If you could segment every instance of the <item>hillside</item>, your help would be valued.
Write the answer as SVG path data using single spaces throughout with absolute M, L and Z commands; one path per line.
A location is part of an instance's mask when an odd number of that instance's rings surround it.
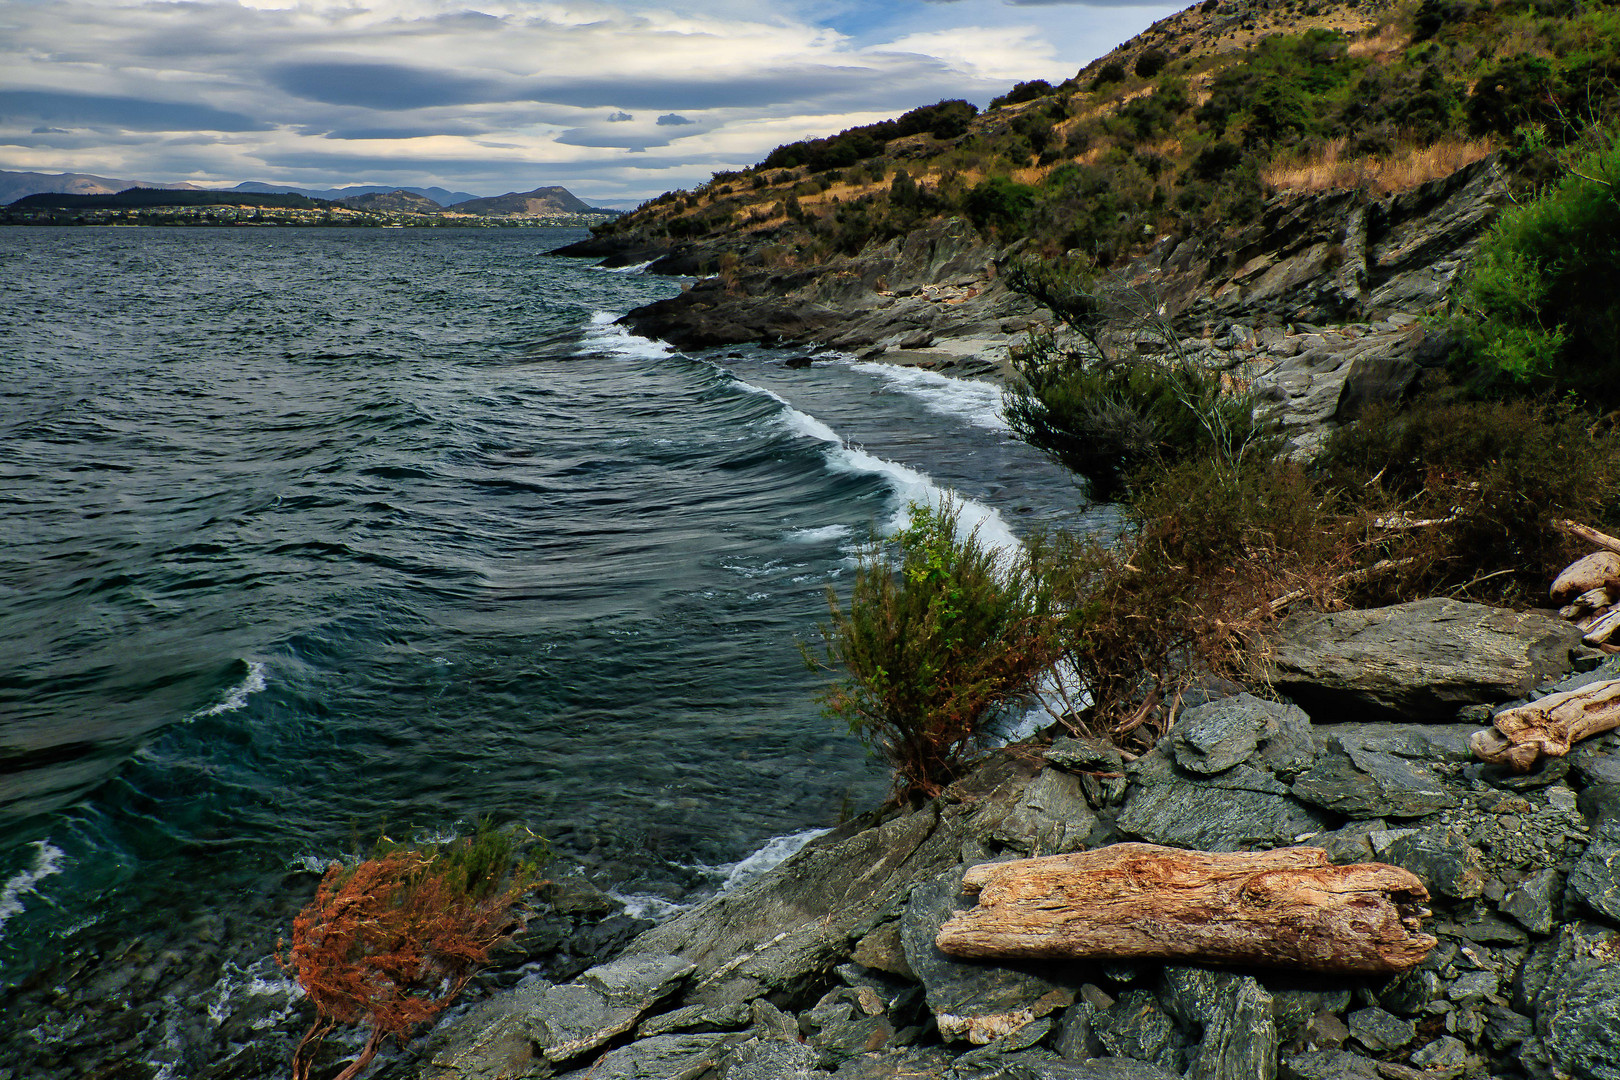
M 455 208 L 457 212 L 487 216 L 527 217 L 541 217 L 568 214 L 603 214 L 560 186 L 547 186 L 520 193 L 509 193 L 499 196 L 471 200 L 458 204 Z
M 91 174 L 77 173 L 50 174 L 35 172 L 19 172 L 0 170 L 0 206 L 27 196 L 40 193 L 79 194 L 86 195 L 111 194 L 134 187 L 155 188 L 170 190 L 197 190 L 195 186 L 187 183 L 161 184 L 103 177 Z
M 638 328 L 693 345 L 792 337 L 857 348 L 995 332 L 1039 312 L 996 291 L 996 267 L 1015 254 L 1076 257 L 1098 270 L 1145 272 L 1141 259 L 1180 253 L 1175 312 L 1264 325 L 1373 319 L 1436 303 L 1471 244 L 1515 185 L 1526 188 L 1552 175 L 1556 149 L 1581 139 L 1588 119 L 1611 112 L 1620 68 L 1620 24 L 1611 5 L 1439 0 L 1326 4 L 1303 0 L 1207 0 L 1153 26 L 1060 84 L 1021 83 L 981 113 L 965 102 L 940 102 L 886 122 L 781 147 L 750 169 L 717 175 L 696 190 L 666 193 L 565 252 L 627 262 L 658 259 L 654 271 L 721 274 L 724 281 L 629 320 Z M 957 288 L 964 310 L 910 320 L 877 316 L 925 285 Z M 1375 252 L 1389 232 L 1434 213 L 1438 232 L 1424 251 Z M 1332 279 L 1347 252 L 1374 260 L 1339 284 Z M 1233 304 L 1268 274 L 1267 305 Z M 1314 247 L 1315 254 L 1283 283 L 1273 269 Z M 1379 275 L 1412 285 L 1381 297 Z M 1417 288 L 1415 274 L 1436 267 L 1441 277 Z M 867 331 L 850 331 L 851 315 L 868 320 Z
M 369 192 L 335 200 L 339 203 L 356 209 L 383 212 L 422 214 L 438 214 L 445 208 L 440 204 L 424 196 L 402 189 L 383 192 Z

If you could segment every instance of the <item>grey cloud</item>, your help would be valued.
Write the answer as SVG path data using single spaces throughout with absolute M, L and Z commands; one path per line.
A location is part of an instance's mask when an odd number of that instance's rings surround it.
M 0 119 L 20 120 L 24 122 L 41 121 L 94 126 L 98 125 L 145 131 L 205 130 L 235 132 L 265 130 L 270 126 L 244 115 L 198 104 L 158 101 L 138 98 L 74 94 L 50 91 L 0 90 Z
M 444 124 L 409 127 L 342 128 L 319 133 L 322 138 L 338 140 L 395 140 L 448 135 L 471 136 L 479 134 L 482 129 L 464 124 Z
M 71 134 L 67 129 L 56 128 L 45 126 L 39 126 L 31 129 L 30 134 Z
M 656 121 L 657 126 L 672 126 L 691 125 L 697 123 L 689 118 L 673 113 L 668 113 L 659 116 Z
M 317 61 L 276 65 L 268 74 L 272 84 L 292 95 L 327 104 L 361 106 L 380 110 L 397 111 L 430 107 L 486 103 L 513 99 L 496 82 L 404 65 L 337 61 Z
M 633 114 L 621 110 L 615 112 L 605 119 L 607 123 L 614 123 L 628 122 L 634 120 Z

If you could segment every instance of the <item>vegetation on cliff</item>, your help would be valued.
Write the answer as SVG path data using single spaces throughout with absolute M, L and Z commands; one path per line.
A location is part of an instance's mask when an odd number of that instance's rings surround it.
M 933 218 L 960 215 L 1002 242 L 1021 241 L 1048 255 L 1074 251 L 1107 268 L 1169 232 L 1225 230 L 1252 218 L 1270 193 L 1349 187 L 1382 193 L 1414 186 L 1505 147 L 1531 182 L 1553 171 L 1552 150 L 1573 143 L 1616 102 L 1620 67 L 1620 19 L 1612 5 L 1520 0 L 1475 4 L 1446 0 L 1390 5 L 1327 6 L 1211 0 L 1162 22 L 1061 84 L 1023 83 L 978 115 L 964 102 L 940 102 L 892 120 L 778 148 L 752 169 L 720 173 L 696 190 L 670 192 L 597 231 L 599 236 L 648 245 L 696 244 L 717 262 L 728 251 L 748 265 L 810 264 L 898 236 Z

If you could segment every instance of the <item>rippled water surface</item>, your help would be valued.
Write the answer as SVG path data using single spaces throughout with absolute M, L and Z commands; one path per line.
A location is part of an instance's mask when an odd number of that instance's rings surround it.
M 857 540 L 921 494 L 955 487 L 990 537 L 1062 517 L 1075 498 L 1060 474 L 1000 430 L 994 389 L 842 361 L 791 372 L 769 351 L 689 357 L 617 330 L 610 318 L 680 286 L 542 253 L 581 234 L 565 230 L 192 230 L 83 229 L 0 230 L 0 975 L 13 982 L 87 935 L 121 939 L 208 909 L 244 911 L 290 867 L 323 861 L 378 828 L 452 830 L 481 814 L 525 822 L 618 891 L 676 899 L 776 837 L 831 823 L 880 796 L 885 780 L 856 743 L 820 714 L 795 641 L 809 640 Z

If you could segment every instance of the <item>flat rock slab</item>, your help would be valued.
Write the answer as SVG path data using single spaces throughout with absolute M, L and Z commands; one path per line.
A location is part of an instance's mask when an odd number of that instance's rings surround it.
M 1343 734 L 1331 733 L 1326 737 L 1323 755 L 1293 785 L 1291 794 L 1305 802 L 1353 819 L 1422 817 L 1460 804 L 1464 792 L 1434 767 L 1442 759 L 1446 751 L 1425 735 L 1433 730 L 1448 731 L 1446 727 L 1418 725 L 1386 725 L 1391 729 L 1385 738 L 1367 738 L 1367 729 L 1384 725 L 1346 725 Z M 1457 748 L 1467 755 L 1466 728 L 1455 728 Z
M 1569 892 L 1593 910 L 1613 920 L 1620 921 L 1620 820 L 1607 819 L 1598 826 L 1589 845 L 1569 875 L 1568 886 Z
M 695 1080 L 710 1073 L 727 1054 L 727 1036 L 709 1034 L 660 1035 L 640 1040 L 606 1054 L 586 1069 L 567 1074 L 565 1080 Z
M 1325 818 L 1291 797 L 1288 787 L 1266 772 L 1246 765 L 1234 766 L 1213 777 L 1185 773 L 1159 748 L 1130 765 L 1131 787 L 1117 826 L 1123 832 L 1151 843 L 1207 851 L 1235 851 L 1288 845 L 1325 828 Z
M 1588 1080 L 1620 1080 L 1620 934 L 1588 924 L 1574 924 L 1561 930 L 1551 975 L 1535 996 L 1535 1030 L 1540 1049 L 1561 1074 Z
M 649 953 L 628 955 L 587 970 L 581 977 L 581 983 L 597 992 L 610 1005 L 620 1007 L 635 1006 L 646 1007 L 668 995 L 695 969 L 693 964 L 677 956 Z
M 1396 714 L 1412 720 L 1451 719 L 1461 707 L 1523 698 L 1541 682 L 1571 671 L 1571 652 L 1581 648 L 1580 629 L 1548 613 L 1514 611 L 1438 598 L 1431 598 L 1391 607 L 1330 613 L 1301 612 L 1286 618 L 1273 633 L 1269 675 L 1277 689 L 1298 701 L 1316 720 L 1359 719 Z
M 973 901 L 961 894 L 963 867 L 954 868 L 913 889 L 902 923 L 902 941 L 908 962 L 924 986 L 927 1002 L 942 1036 L 948 1040 L 966 1040 L 981 1046 L 1074 1002 L 1074 989 L 1050 974 L 1050 965 L 1007 966 L 954 959 L 937 948 L 935 938 L 946 919 L 956 912 L 973 908 Z

